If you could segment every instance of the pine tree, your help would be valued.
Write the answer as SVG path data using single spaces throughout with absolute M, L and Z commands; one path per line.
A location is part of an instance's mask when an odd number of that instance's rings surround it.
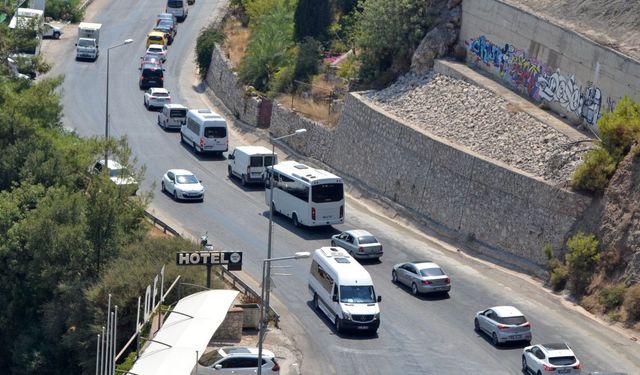
M 297 41 L 302 41 L 307 37 L 312 37 L 322 41 L 327 29 L 331 22 L 331 7 L 328 0 L 299 0 L 294 17 L 295 26 L 294 35 Z

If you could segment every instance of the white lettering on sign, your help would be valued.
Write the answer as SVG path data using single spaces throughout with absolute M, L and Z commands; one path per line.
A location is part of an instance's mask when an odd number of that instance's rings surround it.
M 189 253 L 179 253 L 178 256 L 178 263 L 181 264 L 188 264 L 189 262 Z
M 144 312 L 144 318 L 145 322 L 149 319 L 151 312 L 151 285 L 148 285 L 146 289 L 145 295 Z
M 189 258 L 189 262 L 192 264 L 199 264 L 200 258 L 200 254 L 198 253 L 191 253 Z
M 153 302 L 152 306 L 156 307 L 156 299 L 158 292 L 157 284 L 158 280 L 158 275 L 156 275 L 153 280 L 152 298 L 152 302 Z

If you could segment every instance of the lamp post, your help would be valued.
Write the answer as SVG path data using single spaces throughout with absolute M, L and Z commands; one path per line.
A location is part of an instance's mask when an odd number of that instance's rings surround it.
M 269 177 L 270 196 L 269 201 L 270 211 L 268 229 L 268 238 L 267 259 L 271 258 L 272 254 L 272 238 L 273 216 L 274 215 L 273 208 L 273 168 L 275 161 L 275 146 L 274 141 L 290 137 L 301 134 L 306 133 L 306 129 L 302 128 L 297 130 L 293 133 L 282 136 L 275 138 L 271 138 L 272 150 L 272 156 L 271 167 L 272 171 Z M 271 274 L 271 270 L 269 266 L 266 271 L 266 297 L 263 301 L 264 304 L 265 302 L 268 309 L 270 295 L 269 297 Z
M 268 305 L 265 306 L 265 301 L 268 294 L 268 289 L 266 288 L 267 280 L 267 272 L 271 267 L 271 262 L 294 259 L 301 259 L 310 257 L 310 252 L 297 252 L 292 256 L 272 258 L 263 259 L 262 278 L 261 302 L 258 349 L 257 374 L 262 375 L 262 350 L 265 332 L 268 324 L 268 320 L 265 314 L 268 314 Z
M 110 54 L 110 50 L 115 48 L 120 47 L 133 42 L 133 39 L 127 39 L 122 42 L 113 46 L 112 46 L 107 49 L 106 86 L 106 95 L 105 118 L 105 164 L 104 169 L 108 171 L 108 145 L 106 144 L 109 138 L 109 68 Z

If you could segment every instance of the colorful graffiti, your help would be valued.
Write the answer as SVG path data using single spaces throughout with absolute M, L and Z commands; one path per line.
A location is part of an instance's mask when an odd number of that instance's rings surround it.
M 584 86 L 577 82 L 574 76 L 567 76 L 562 74 L 559 69 L 553 70 L 527 55 L 525 51 L 516 48 L 508 43 L 501 47 L 482 36 L 465 42 L 468 50 L 475 58 L 476 62 L 483 64 L 511 86 L 518 91 L 526 94 L 535 101 L 546 101 L 552 103 L 558 103 L 563 109 L 574 114 L 589 124 L 594 125 L 601 116 L 603 107 L 611 111 L 616 102 L 610 98 L 604 103 L 601 90 L 590 82 Z

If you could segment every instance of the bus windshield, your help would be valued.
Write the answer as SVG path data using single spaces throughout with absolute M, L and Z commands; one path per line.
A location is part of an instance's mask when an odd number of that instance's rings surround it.
M 373 286 L 369 285 L 355 285 L 353 286 L 340 286 L 340 302 L 345 303 L 375 303 L 375 295 L 374 291 Z
M 311 196 L 312 202 L 317 203 L 337 202 L 343 200 L 343 184 L 339 183 L 331 183 L 327 184 L 323 184 L 317 185 L 312 186 L 312 192 Z

